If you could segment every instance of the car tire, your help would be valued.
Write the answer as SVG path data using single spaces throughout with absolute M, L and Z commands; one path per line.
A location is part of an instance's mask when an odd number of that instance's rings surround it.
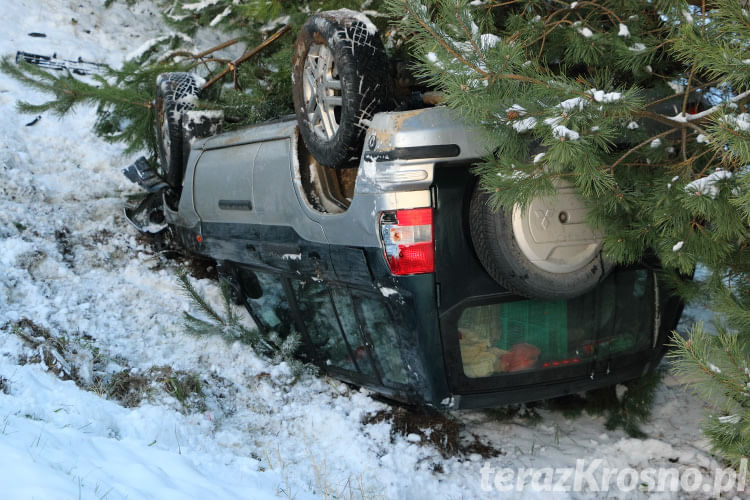
M 613 265 L 602 257 L 602 236 L 591 229 L 585 222 L 585 208 L 576 195 L 572 185 L 562 181 L 557 184 L 558 191 L 557 196 L 533 199 L 525 212 L 518 205 L 509 210 L 500 207 L 496 210 L 491 206 L 489 194 L 478 185 L 474 188 L 470 204 L 470 233 L 478 259 L 491 277 L 500 285 L 517 294 L 534 299 L 556 300 L 573 298 L 591 290 L 610 273 Z
M 155 123 L 157 142 L 157 147 L 162 176 L 169 186 L 178 191 L 181 187 L 185 168 L 185 159 L 183 144 L 182 122 L 184 112 L 194 109 L 201 90 L 200 85 L 196 77 L 188 73 L 180 72 L 160 74 L 157 78 L 157 87 L 154 107 L 156 116 Z
M 321 165 L 336 168 L 346 166 L 359 157 L 366 130 L 373 115 L 385 109 L 389 93 L 389 80 L 385 50 L 377 32 L 369 21 L 361 16 L 350 16 L 337 11 L 319 13 L 310 17 L 300 31 L 296 40 L 292 57 L 293 101 L 301 135 L 308 150 Z

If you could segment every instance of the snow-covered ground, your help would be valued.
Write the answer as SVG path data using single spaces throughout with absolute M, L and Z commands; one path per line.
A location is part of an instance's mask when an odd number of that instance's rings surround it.
M 708 454 L 698 428 L 704 406 L 671 376 L 659 387 L 652 422 L 644 426 L 649 440 L 630 439 L 622 431 L 606 431 L 602 417 L 565 418 L 561 413 L 541 411 L 543 420 L 535 425 L 520 417 L 500 419 L 493 412 L 471 411 L 455 413 L 463 443 L 481 442 L 500 452 L 490 459 L 467 450 L 446 458 L 435 447 L 419 443 L 417 435 L 392 434 L 390 421 L 370 422 L 370 417 L 390 407 L 365 393 L 328 379 L 306 375 L 294 384 L 287 367 L 269 365 L 240 344 L 186 334 L 180 315 L 191 306 L 176 284 L 174 263 L 148 249 L 121 215 L 124 194 L 135 192 L 119 171 L 134 158 L 123 158 L 121 147 L 103 143 L 90 133 L 96 114 L 85 106 L 61 120 L 45 114 L 34 126 L 25 126 L 33 117 L 16 114 L 16 100 L 39 102 L 45 98 L 0 73 L 0 293 L 0 491 L 3 498 L 399 498 L 432 499 L 585 497 L 630 498 L 645 495 L 637 485 L 631 492 L 617 490 L 613 477 L 610 492 L 534 492 L 532 476 L 521 480 L 525 493 L 495 491 L 495 471 L 505 468 L 517 472 L 522 468 L 573 467 L 583 458 L 587 467 L 600 458 L 602 466 L 640 471 L 662 467 L 681 472 L 696 467 L 712 485 L 713 469 L 721 466 Z M 128 10 L 123 1 L 104 11 L 95 0 L 17 0 L 4 3 L 0 54 L 11 55 L 20 50 L 120 65 L 125 56 L 165 32 L 156 9 L 145 1 Z M 144 401 L 130 400 L 111 392 L 113 376 L 153 385 Z M 182 402 L 170 395 L 170 381 L 195 375 L 201 391 Z M 694 492 L 661 492 L 663 498 L 713 496 L 701 488 Z M 205 278 L 195 284 L 213 298 L 218 296 L 215 284 Z M 202 47 L 212 46 L 210 35 L 203 35 Z M 33 32 L 46 34 L 45 38 L 28 36 Z

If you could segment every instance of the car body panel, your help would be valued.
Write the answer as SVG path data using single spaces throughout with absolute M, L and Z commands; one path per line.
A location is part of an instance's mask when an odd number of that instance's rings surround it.
M 314 242 L 375 247 L 381 244 L 376 218 L 381 211 L 432 206 L 430 190 L 436 158 L 424 158 L 386 161 L 364 154 L 360 164 L 351 206 L 342 214 L 327 214 L 316 211 L 307 203 L 301 186 L 297 148 L 298 135 L 295 120 L 284 120 L 225 133 L 193 142 L 184 183 L 191 196 L 182 196 L 179 209 L 182 225 L 193 225 L 198 221 L 289 225 L 302 237 Z M 375 116 L 368 137 L 379 137 L 368 151 L 374 155 L 386 154 L 394 148 L 410 149 L 440 144 L 447 136 L 456 142 L 461 154 L 449 158 L 454 161 L 480 158 L 486 151 L 480 147 L 480 133 L 465 126 L 445 109 L 432 108 L 412 112 L 396 113 L 380 113 Z M 262 186 L 274 186 L 272 190 Z

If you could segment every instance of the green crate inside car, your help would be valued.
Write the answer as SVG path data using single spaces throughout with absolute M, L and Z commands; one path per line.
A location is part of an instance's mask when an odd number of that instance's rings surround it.
M 541 359 L 566 358 L 568 353 L 567 318 L 567 301 L 522 301 L 505 303 L 502 305 L 501 322 L 502 334 L 499 340 L 498 347 L 505 350 L 510 350 L 514 345 L 522 343 L 530 344 L 537 347 L 541 352 Z

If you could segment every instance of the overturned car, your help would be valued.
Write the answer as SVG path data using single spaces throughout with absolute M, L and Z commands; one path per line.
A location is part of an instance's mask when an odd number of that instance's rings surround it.
M 198 77 L 183 73 L 161 75 L 157 99 L 160 172 L 152 172 L 144 162 L 129 168 L 127 174 L 154 193 L 144 207 L 168 228 L 187 251 L 216 260 L 259 329 L 285 335 L 295 329 L 304 338 L 303 356 L 333 376 L 400 401 L 448 409 L 482 407 L 554 397 L 631 380 L 654 368 L 663 356 L 668 333 L 675 327 L 683 305 L 661 288 L 654 270 L 646 265 L 615 267 L 601 255 L 601 236 L 585 224 L 585 209 L 570 185 L 559 184 L 557 197 L 535 199 L 525 211 L 515 206 L 493 211 L 471 168 L 487 154 L 481 135 L 440 105 L 406 110 L 393 110 L 385 52 L 375 29 L 363 15 L 344 10 L 313 15 L 297 37 L 293 62 L 295 115 L 220 134 L 221 115 L 191 111 L 191 100 L 200 94 Z

